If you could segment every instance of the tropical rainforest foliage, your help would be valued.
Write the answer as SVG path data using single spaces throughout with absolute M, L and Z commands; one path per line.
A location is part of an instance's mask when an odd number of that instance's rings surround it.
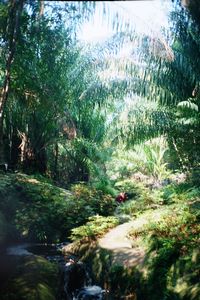
M 102 285 L 109 285 L 112 300 L 130 295 L 137 300 L 198 300 L 200 295 L 199 276 L 200 259 L 198 246 L 200 238 L 199 217 L 200 178 L 200 7 L 197 0 L 167 1 L 169 5 L 168 27 L 156 32 L 138 33 L 131 17 L 125 20 L 117 0 L 112 13 L 112 2 L 62 1 L 2 0 L 0 4 L 0 196 L 0 254 L 4 254 L 8 244 L 25 241 L 45 243 L 57 243 L 70 240 L 80 249 L 84 249 L 80 254 L 89 264 L 97 282 Z M 1 290 L 5 300 L 39 300 L 58 299 L 58 287 L 56 281 L 58 274 L 57 266 L 40 257 L 12 259 L 13 269 L 11 275 L 6 274 Z M 98 238 L 117 225 L 143 216 L 151 219 L 146 225 L 131 231 L 128 238 L 145 249 L 146 257 L 143 271 L 110 264 L 110 253 L 97 249 Z M 78 38 L 78 32 L 82 25 L 94 15 L 97 10 L 105 23 L 112 24 L 113 35 L 106 40 L 96 43 L 85 43 Z M 115 198 L 121 192 L 126 192 L 129 199 L 124 203 L 116 203 Z M 156 220 L 153 216 L 155 211 L 160 216 Z M 33 273 L 34 281 L 29 280 Z M 128 54 L 123 55 L 125 49 Z
M 199 78 L 198 69 L 199 59 L 198 55 L 199 47 L 199 24 L 179 2 L 175 3 L 171 13 L 170 36 L 144 36 L 139 38 L 133 30 L 117 32 L 110 40 L 102 45 L 88 46 L 77 42 L 75 36 L 78 26 L 93 13 L 96 5 L 82 2 L 67 2 L 60 5 L 51 3 L 18 1 L 5 2 L 1 3 L 1 80 L 2 84 L 1 117 L 1 163 L 8 162 L 10 168 L 21 168 L 27 172 L 39 172 L 61 181 L 72 182 L 82 180 L 88 182 L 90 175 L 99 176 L 112 150 L 109 143 L 122 139 L 130 148 L 137 143 L 161 135 L 165 136 L 170 152 L 171 167 L 188 170 L 199 165 Z M 133 48 L 126 59 L 117 56 L 118 51 L 131 43 Z M 133 101 L 124 102 L 127 97 Z M 16 18 L 16 22 L 13 21 L 13 14 Z M 190 139 L 184 138 L 190 135 Z M 120 23 L 120 19 L 115 22 Z

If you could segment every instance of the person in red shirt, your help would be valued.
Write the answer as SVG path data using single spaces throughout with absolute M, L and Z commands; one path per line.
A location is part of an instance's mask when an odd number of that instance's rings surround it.
M 116 198 L 115 200 L 119 203 L 125 202 L 128 198 L 126 193 L 125 192 L 121 192 Z

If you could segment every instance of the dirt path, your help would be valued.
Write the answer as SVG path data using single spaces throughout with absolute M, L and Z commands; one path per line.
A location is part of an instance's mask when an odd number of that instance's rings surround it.
M 145 257 L 145 249 L 139 246 L 127 237 L 127 236 L 131 229 L 135 229 L 143 227 L 146 224 L 151 220 L 158 221 L 163 214 L 164 213 L 163 209 L 158 209 L 150 213 L 146 212 L 140 217 L 135 220 L 122 224 L 109 231 L 103 238 L 99 239 L 99 246 L 104 249 L 111 250 L 113 254 L 113 263 L 128 266 L 133 266 L 140 265 L 141 267 Z

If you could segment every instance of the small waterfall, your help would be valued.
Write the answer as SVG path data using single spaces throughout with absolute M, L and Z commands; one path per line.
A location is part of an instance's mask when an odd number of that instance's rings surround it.
M 64 272 L 64 290 L 66 297 L 67 300 L 99 300 L 104 299 L 104 295 L 106 291 L 101 288 L 101 287 L 94 285 L 92 285 L 91 279 L 88 272 L 85 264 L 79 261 L 78 260 L 77 262 L 75 258 L 70 257 L 65 265 Z
M 90 300 L 95 299 L 100 300 L 104 299 L 104 296 L 106 292 L 105 290 L 102 290 L 102 288 L 98 286 L 94 285 L 93 286 L 89 286 L 81 288 L 78 292 L 73 299 L 74 300 Z
M 90 276 L 86 265 L 75 257 L 71 256 L 65 256 L 65 257 L 61 254 L 61 250 L 64 245 L 68 244 L 68 242 L 60 244 L 51 244 L 29 243 L 20 243 L 15 245 L 9 246 L 6 250 L 7 255 L 21 256 L 38 255 L 42 256 L 51 262 L 57 263 L 59 267 L 60 271 L 59 282 L 60 280 L 60 290 L 58 295 L 57 300 L 100 300 L 104 299 L 107 292 L 100 287 L 96 285 L 92 285 L 92 281 Z

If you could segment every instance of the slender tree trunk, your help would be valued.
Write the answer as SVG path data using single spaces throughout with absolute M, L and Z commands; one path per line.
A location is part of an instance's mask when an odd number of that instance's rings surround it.
M 39 153 L 35 154 L 36 164 L 36 171 L 39 171 L 39 173 L 44 174 L 46 173 L 47 169 L 47 158 L 46 149 L 44 146 L 40 149 Z
M 44 14 L 44 1 L 42 0 L 40 0 L 40 10 L 39 15 L 41 18 Z
M 185 164 L 181 154 L 176 144 L 176 142 L 175 138 L 172 138 L 172 142 L 178 158 L 179 159 L 179 163 L 180 163 L 183 170 L 187 170 L 188 172 L 188 168 Z
M 54 179 L 57 179 L 58 175 L 58 157 L 59 153 L 58 144 L 56 141 L 55 146 L 55 150 L 54 151 L 55 155 L 54 166 Z
M 21 144 L 19 145 L 20 153 L 21 151 L 20 156 L 20 160 L 22 166 L 25 162 L 27 158 L 28 145 L 28 141 L 27 134 L 22 132 L 19 132 L 19 135 L 21 140 Z
M 16 46 L 16 42 L 19 30 L 19 22 L 23 7 L 23 0 L 10 0 L 9 5 L 10 6 L 8 18 L 7 31 L 8 38 L 9 42 L 8 49 L 8 53 L 7 57 L 6 64 L 5 76 L 3 86 L 1 90 L 0 99 L 0 163 L 4 163 L 5 161 L 4 153 L 3 136 L 3 122 L 5 105 L 7 101 L 9 92 L 10 83 L 11 67 L 13 60 L 15 52 Z

